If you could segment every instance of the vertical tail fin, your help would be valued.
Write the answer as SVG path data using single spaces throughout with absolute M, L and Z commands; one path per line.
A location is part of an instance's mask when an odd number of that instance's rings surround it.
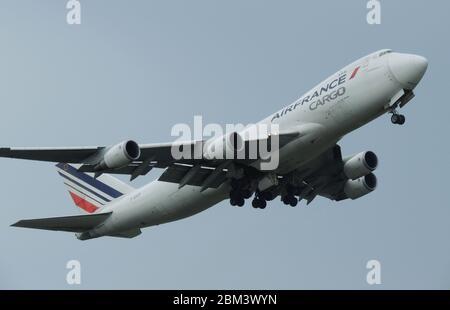
M 103 206 L 129 192 L 134 190 L 134 188 L 118 179 L 106 174 L 103 174 L 97 178 L 94 178 L 93 174 L 78 171 L 79 165 L 72 165 L 64 163 L 59 163 L 56 165 L 58 173 L 63 179 L 64 183 L 68 190 L 75 204 L 87 213 L 93 213 L 102 208 Z

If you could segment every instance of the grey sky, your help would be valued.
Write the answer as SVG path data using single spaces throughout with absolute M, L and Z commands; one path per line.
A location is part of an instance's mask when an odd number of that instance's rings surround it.
M 309 207 L 289 208 L 276 200 L 264 211 L 246 207 L 237 209 L 224 202 L 192 218 L 147 229 L 137 238 L 130 240 L 107 238 L 80 242 L 72 234 L 9 228 L 18 219 L 78 214 L 52 164 L 1 159 L 0 254 L 0 289 L 48 288 L 69 289 L 77 288 L 214 289 L 349 289 L 450 288 L 450 207 L 447 194 L 449 167 L 448 81 L 450 46 L 448 39 L 450 1 L 382 1 L 382 24 L 374 27 L 366 24 L 366 0 L 338 1 L 240 1 L 120 1 L 106 0 L 82 1 L 82 25 L 67 26 L 65 1 L 0 1 L 0 103 L 2 107 L 0 127 L 0 146 L 53 146 L 113 144 L 129 137 L 141 143 L 170 141 L 170 129 L 177 122 L 192 122 L 194 114 L 202 114 L 205 122 L 232 123 L 257 121 L 291 102 L 330 74 L 359 57 L 383 48 L 420 54 L 428 58 L 431 65 L 413 100 L 404 110 L 408 121 L 404 127 L 392 126 L 387 115 L 348 136 L 340 143 L 345 155 L 371 149 L 377 153 L 381 162 L 378 170 L 379 186 L 375 192 L 359 200 L 336 203 L 320 198 Z M 366 283 L 366 261 L 377 258 L 382 264 L 382 285 L 373 288 Z M 82 264 L 82 286 L 67 286 L 65 263 L 77 258 Z M 133 183 L 140 186 L 158 176 L 158 171 Z

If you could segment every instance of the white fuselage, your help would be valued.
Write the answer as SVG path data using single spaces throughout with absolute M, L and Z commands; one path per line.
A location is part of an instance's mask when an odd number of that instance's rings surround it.
M 345 135 L 385 113 L 398 95 L 405 89 L 413 89 L 420 78 L 416 78 L 415 66 L 421 56 L 393 53 L 387 49 L 369 55 L 358 60 L 338 71 L 312 89 L 298 100 L 260 122 L 278 124 L 280 131 L 295 130 L 308 132 L 308 137 L 295 140 L 282 147 L 279 151 L 279 165 L 275 172 L 283 174 L 300 168 L 334 145 Z M 111 216 L 101 225 L 90 232 L 93 237 L 112 234 L 118 232 L 166 223 L 188 217 L 204 210 L 227 198 L 229 194 L 229 185 L 227 181 L 216 189 L 208 189 L 202 192 L 200 187 L 187 185 L 179 189 L 178 184 L 158 181 L 156 180 L 112 202 L 99 212 L 112 212 Z

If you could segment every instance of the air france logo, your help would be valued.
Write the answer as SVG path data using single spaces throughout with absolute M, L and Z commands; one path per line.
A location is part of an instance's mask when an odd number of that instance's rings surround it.
M 322 105 L 331 100 L 333 100 L 340 96 L 342 96 L 346 91 L 345 87 L 339 87 L 347 81 L 347 74 L 348 73 L 344 72 L 340 74 L 339 73 L 338 77 L 330 81 L 326 84 L 317 89 L 310 94 L 297 100 L 297 101 L 274 115 L 271 120 L 272 122 L 277 119 L 285 115 L 290 112 L 294 111 L 297 107 L 301 106 L 306 103 L 309 103 L 310 110 L 314 110 L 319 106 L 317 105 Z M 356 75 L 355 70 L 351 75 Z M 333 91 L 332 94 L 328 92 Z
M 351 75 L 350 80 L 354 78 L 355 78 L 355 77 L 357 74 L 360 68 L 359 66 L 357 67 L 353 70 L 353 71 Z
M 346 88 L 344 87 L 342 87 L 331 93 L 326 95 L 320 99 L 317 100 L 313 102 L 309 105 L 309 109 L 312 111 L 316 110 L 319 106 L 323 106 L 324 105 L 328 102 L 332 101 L 345 94 L 346 90 Z

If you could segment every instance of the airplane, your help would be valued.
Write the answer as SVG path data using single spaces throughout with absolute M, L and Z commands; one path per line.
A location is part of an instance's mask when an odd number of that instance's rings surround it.
M 364 151 L 354 155 L 343 157 L 338 142 L 346 135 L 384 114 L 391 114 L 391 123 L 399 125 L 405 124 L 405 116 L 398 112 L 414 97 L 414 91 L 427 70 L 428 62 L 423 56 L 394 52 L 388 48 L 368 55 L 346 66 L 329 77 L 291 104 L 262 120 L 258 124 L 276 124 L 280 130 L 275 135 L 278 140 L 278 165 L 269 170 L 261 169 L 263 162 L 268 158 L 217 158 L 211 155 L 212 146 L 221 152 L 227 148 L 235 151 L 239 136 L 245 146 L 247 142 L 241 132 L 228 133 L 219 139 L 202 140 L 201 155 L 193 158 L 174 158 L 173 148 L 193 148 L 199 141 L 190 141 L 153 144 L 139 144 L 132 140 L 124 141 L 111 146 L 39 148 L 0 148 L 0 157 L 55 162 L 57 170 L 75 203 L 85 214 L 72 216 L 22 220 L 12 225 L 17 227 L 73 232 L 80 241 L 105 236 L 132 238 L 141 234 L 141 229 L 186 218 L 205 210 L 226 199 L 234 206 L 241 207 L 253 196 L 252 205 L 255 209 L 266 209 L 267 202 L 279 197 L 284 204 L 295 207 L 302 198 L 309 205 L 318 195 L 332 200 L 357 199 L 375 190 L 377 186 L 377 179 L 373 172 L 378 166 L 378 158 L 373 151 Z M 153 168 L 165 169 L 159 178 L 140 188 L 135 188 L 111 174 L 130 175 L 130 181 L 149 172 Z M 270 135 L 258 139 L 271 139 Z

